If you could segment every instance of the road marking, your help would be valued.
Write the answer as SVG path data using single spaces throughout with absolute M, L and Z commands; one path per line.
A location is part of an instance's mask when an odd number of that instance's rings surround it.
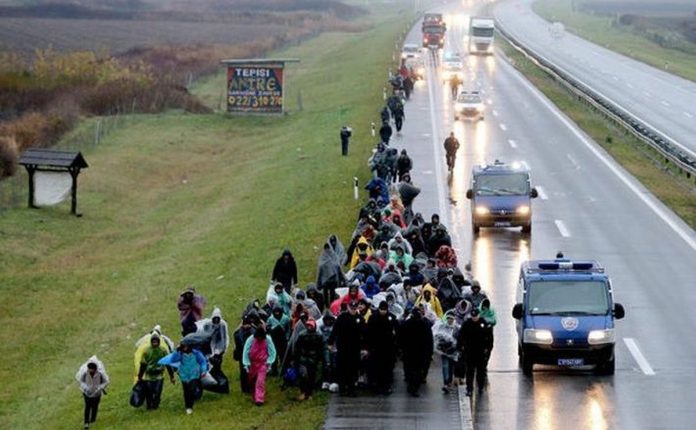
M 686 231 L 673 217 L 665 208 L 661 203 L 657 203 L 648 196 L 653 196 L 637 185 L 621 170 L 613 159 L 611 160 L 598 149 L 596 143 L 590 140 L 574 125 L 563 114 L 514 68 L 503 60 L 504 67 L 509 67 L 513 75 L 524 86 L 555 116 L 609 169 L 616 175 L 618 179 L 622 182 L 675 232 L 680 237 L 696 252 L 696 240 L 693 236 L 692 230 Z
M 505 124 L 501 123 L 502 124 L 499 124 L 500 129 L 503 131 L 507 131 L 507 126 Z
M 688 118 L 693 118 L 693 115 L 688 112 L 684 111 L 683 114 L 684 115 Z
M 538 185 L 534 187 L 537 189 L 538 195 L 541 200 L 547 200 L 548 198 L 547 194 L 546 194 L 544 189 L 540 186 L 539 187 Z
M 457 387 L 459 402 L 460 419 L 461 425 L 461 430 L 473 430 L 474 428 L 473 424 L 472 409 L 472 397 L 465 396 L 464 388 L 461 384 Z
M 634 339 L 630 338 L 624 338 L 624 342 L 638 364 L 644 374 L 650 376 L 655 375 L 654 371 L 645 357 L 640 350 L 637 344 Z
M 616 76 L 612 76 L 612 78 L 613 80 L 618 82 L 619 80 L 620 79 Z
M 630 83 L 626 83 L 626 84 L 629 88 L 633 89 L 635 87 Z
M 566 156 L 573 166 L 574 166 L 575 170 L 580 170 L 580 167 L 576 160 L 569 154 L 566 155 Z
M 565 225 L 562 220 L 555 220 L 554 222 L 561 235 L 566 238 L 571 237 L 570 233 Z
M 434 96 L 434 80 L 432 74 L 432 69 L 428 69 L 428 90 L 430 115 L 432 135 L 433 155 L 435 163 L 436 178 L 436 182 L 438 193 L 438 198 L 439 212 L 440 216 L 449 222 L 449 214 L 446 210 L 445 203 L 446 202 L 444 185 L 442 175 L 444 171 L 442 164 L 442 157 L 440 157 L 440 137 L 439 137 L 435 111 Z
M 518 146 L 516 142 L 514 140 L 510 139 L 511 140 L 508 140 L 509 145 L 513 148 L 517 148 Z
M 429 133 L 422 133 L 422 137 L 429 137 L 432 135 Z
M 498 116 L 498 112 L 495 110 L 492 111 L 493 115 L 497 117 Z
M 670 104 L 666 101 L 662 100 L 661 103 L 663 105 L 666 107 L 670 107 Z

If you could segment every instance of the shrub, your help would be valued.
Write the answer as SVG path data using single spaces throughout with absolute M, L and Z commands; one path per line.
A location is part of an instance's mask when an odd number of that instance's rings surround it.
M 18 153 L 16 142 L 13 138 L 5 136 L 0 136 L 0 179 L 6 177 L 12 176 L 16 173 Z

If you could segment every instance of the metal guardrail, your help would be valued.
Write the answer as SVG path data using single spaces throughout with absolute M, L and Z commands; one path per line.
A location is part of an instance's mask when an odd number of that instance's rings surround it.
M 636 137 L 650 146 L 662 155 L 666 162 L 671 162 L 689 178 L 696 175 L 696 156 L 688 153 L 681 149 L 675 142 L 641 121 L 620 106 L 604 97 L 588 86 L 580 82 L 570 74 L 530 48 L 524 46 L 513 36 L 501 27 L 500 22 L 496 19 L 496 31 L 511 45 L 557 81 L 611 119 Z

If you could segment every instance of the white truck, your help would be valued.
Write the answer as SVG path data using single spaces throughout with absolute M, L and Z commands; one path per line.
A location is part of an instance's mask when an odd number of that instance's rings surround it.
M 494 19 L 490 18 L 475 17 L 471 17 L 469 29 L 469 39 L 468 48 L 470 54 L 481 54 L 488 55 L 493 53 L 493 43 L 495 27 Z

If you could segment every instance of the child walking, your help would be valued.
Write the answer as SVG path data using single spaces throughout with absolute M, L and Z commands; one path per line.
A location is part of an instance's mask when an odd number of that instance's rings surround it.
M 271 337 L 267 335 L 264 327 L 258 327 L 255 332 L 254 335 L 248 338 L 244 346 L 243 357 L 243 363 L 244 367 L 248 373 L 250 387 L 253 400 L 257 406 L 263 406 L 265 399 L 265 380 L 269 367 L 276 361 L 276 351 Z

